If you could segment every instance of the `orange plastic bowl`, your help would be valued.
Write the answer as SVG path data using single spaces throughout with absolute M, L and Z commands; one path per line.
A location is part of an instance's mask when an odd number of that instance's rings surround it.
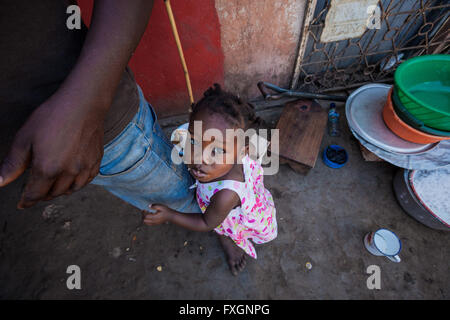
M 401 120 L 397 115 L 393 107 L 392 94 L 393 88 L 391 88 L 388 94 L 385 105 L 383 109 L 383 117 L 384 121 L 388 128 L 398 136 L 405 140 L 415 143 L 422 144 L 428 144 L 450 139 L 450 137 L 445 137 L 428 134 L 418 130 L 410 126 Z

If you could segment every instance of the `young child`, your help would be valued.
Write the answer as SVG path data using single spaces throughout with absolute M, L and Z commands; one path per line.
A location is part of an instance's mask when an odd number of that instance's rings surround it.
M 227 256 L 227 261 L 233 276 L 245 268 L 247 254 L 256 259 L 257 255 L 252 243 L 261 244 L 273 240 L 277 235 L 276 209 L 271 194 L 263 185 L 263 169 L 259 163 L 248 156 L 248 145 L 244 145 L 239 149 L 234 137 L 226 136 L 226 129 L 241 129 L 245 131 L 253 126 L 260 119 L 255 116 L 253 107 L 233 95 L 222 90 L 217 83 L 213 87 L 206 91 L 203 98 L 193 106 L 189 124 L 191 151 L 195 159 L 195 145 L 201 144 L 201 150 L 211 150 L 211 156 L 216 158 L 221 157 L 222 161 L 211 162 L 210 158 L 202 152 L 199 160 L 188 166 L 192 175 L 196 180 L 197 191 L 196 197 L 202 213 L 181 213 L 173 210 L 164 205 L 154 204 L 149 207 L 156 212 L 145 214 L 144 222 L 148 225 L 156 225 L 168 221 L 194 231 L 209 231 L 214 229 L 219 236 L 220 241 Z M 202 141 L 203 133 L 209 129 L 221 130 L 224 142 L 217 139 L 210 141 Z M 202 132 L 194 132 L 194 121 L 202 121 Z M 226 159 L 233 159 L 227 163 Z

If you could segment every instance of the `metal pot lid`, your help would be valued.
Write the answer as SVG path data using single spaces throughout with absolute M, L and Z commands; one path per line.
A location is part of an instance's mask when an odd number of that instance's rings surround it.
M 346 115 L 349 126 L 360 136 L 370 143 L 384 150 L 400 154 L 415 154 L 425 152 L 437 145 L 437 143 L 427 144 L 418 144 L 407 141 L 399 137 L 388 128 L 383 120 L 382 113 L 391 85 L 381 84 L 368 84 L 359 88 L 352 93 L 347 100 L 346 105 Z

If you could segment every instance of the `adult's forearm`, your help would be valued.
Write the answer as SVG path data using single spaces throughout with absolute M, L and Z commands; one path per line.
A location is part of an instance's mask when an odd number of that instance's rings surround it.
M 145 30 L 152 10 L 153 0 L 130 0 L 126 1 L 108 0 L 96 0 L 94 4 L 93 14 L 90 27 L 77 63 L 63 84 L 63 88 L 69 88 L 73 94 L 80 94 L 86 99 L 92 98 L 98 103 L 92 108 L 108 109 L 111 103 L 118 85 L 125 69 Z

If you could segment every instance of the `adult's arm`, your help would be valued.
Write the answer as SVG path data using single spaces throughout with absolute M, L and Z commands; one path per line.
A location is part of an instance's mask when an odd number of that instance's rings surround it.
M 90 27 L 77 63 L 56 92 L 33 112 L 16 135 L 12 145 L 0 168 L 0 187 L 7 185 L 23 174 L 27 167 L 32 168 L 17 208 L 28 208 L 41 200 L 48 200 L 63 194 L 69 194 L 80 189 L 91 181 L 98 173 L 103 152 L 103 125 L 105 116 L 111 104 L 120 80 L 128 62 L 146 28 L 153 5 L 153 0 L 130 0 L 126 1 L 110 0 L 97 0 L 94 4 L 93 14 Z

